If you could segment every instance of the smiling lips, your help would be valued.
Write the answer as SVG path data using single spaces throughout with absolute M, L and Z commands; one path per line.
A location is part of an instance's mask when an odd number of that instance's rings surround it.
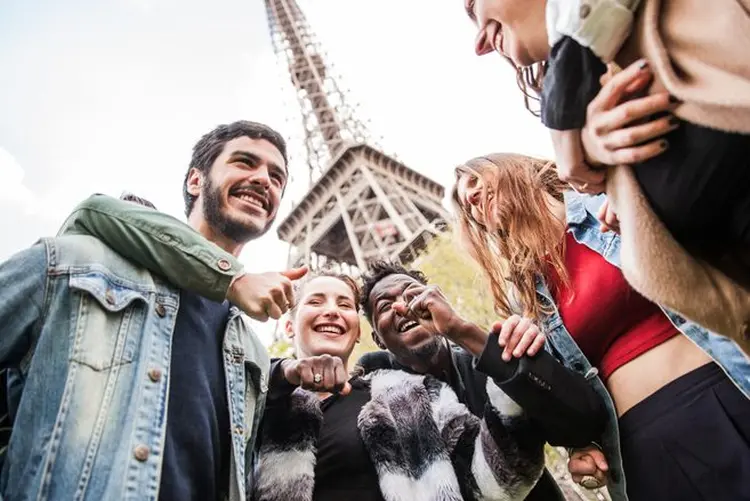
M 333 334 L 338 336 L 343 335 L 347 330 L 341 326 L 337 324 L 329 323 L 323 323 L 325 324 L 320 324 L 313 327 L 313 331 L 320 333 Z
M 255 191 L 244 189 L 240 189 L 231 192 L 230 195 L 262 211 L 268 212 L 268 202 L 266 198 Z

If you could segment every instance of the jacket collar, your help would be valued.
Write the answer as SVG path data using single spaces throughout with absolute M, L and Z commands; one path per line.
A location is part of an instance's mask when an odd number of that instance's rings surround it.
M 566 223 L 569 225 L 577 225 L 582 223 L 588 216 L 588 212 L 585 204 L 584 197 L 573 190 L 570 190 L 563 193 L 566 213 Z

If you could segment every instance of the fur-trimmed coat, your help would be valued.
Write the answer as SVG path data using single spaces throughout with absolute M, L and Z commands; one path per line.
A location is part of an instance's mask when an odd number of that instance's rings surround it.
M 483 419 L 476 417 L 461 403 L 448 385 L 428 375 L 416 375 L 397 370 L 379 370 L 367 375 L 363 380 L 370 385 L 371 399 L 361 408 L 357 423 L 361 438 L 376 470 L 382 495 L 387 501 L 430 501 L 489 500 L 506 501 L 523 500 L 540 477 L 544 465 L 543 441 L 517 405 L 488 378 L 487 385 L 489 410 Z M 261 445 L 255 470 L 253 499 L 257 501 L 311 501 L 315 482 L 316 444 L 323 418 L 319 400 L 315 394 L 297 388 L 288 398 L 288 403 L 267 410 L 260 438 Z

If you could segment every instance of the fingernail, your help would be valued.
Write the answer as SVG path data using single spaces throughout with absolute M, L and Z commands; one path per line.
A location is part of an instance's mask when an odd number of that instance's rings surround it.
M 522 353 L 521 352 L 520 350 L 515 350 L 513 354 L 516 357 L 520 357 Z
M 646 69 L 649 65 L 648 61 L 646 60 L 642 61 L 638 66 L 640 70 L 642 70 Z
M 680 119 L 677 117 L 673 115 L 671 115 L 668 120 L 669 124 L 672 126 L 676 126 L 680 124 Z
M 680 99 L 675 96 L 670 94 L 668 99 L 670 103 L 680 103 L 681 101 Z
M 667 140 L 663 140 L 660 142 L 660 146 L 662 150 L 666 150 L 669 146 L 669 144 Z
M 508 361 L 509 361 L 511 357 L 510 356 L 507 352 L 504 352 L 502 355 L 502 359 L 507 362 Z

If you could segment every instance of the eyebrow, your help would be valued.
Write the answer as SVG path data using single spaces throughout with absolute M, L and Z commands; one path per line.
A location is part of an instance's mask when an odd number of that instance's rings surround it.
M 259 156 L 251 152 L 240 150 L 236 150 L 230 154 L 230 160 L 242 159 L 247 160 L 251 162 L 258 163 L 262 162 L 264 160 Z M 265 161 L 269 167 L 269 169 L 277 172 L 281 174 L 286 178 L 288 174 L 286 169 L 281 167 L 273 161 Z
M 314 298 L 325 298 L 325 294 L 323 293 L 312 293 L 307 296 L 307 299 Z M 338 300 L 345 299 L 354 302 L 353 298 L 349 296 L 341 294 L 340 294 L 336 296 L 337 301 Z

